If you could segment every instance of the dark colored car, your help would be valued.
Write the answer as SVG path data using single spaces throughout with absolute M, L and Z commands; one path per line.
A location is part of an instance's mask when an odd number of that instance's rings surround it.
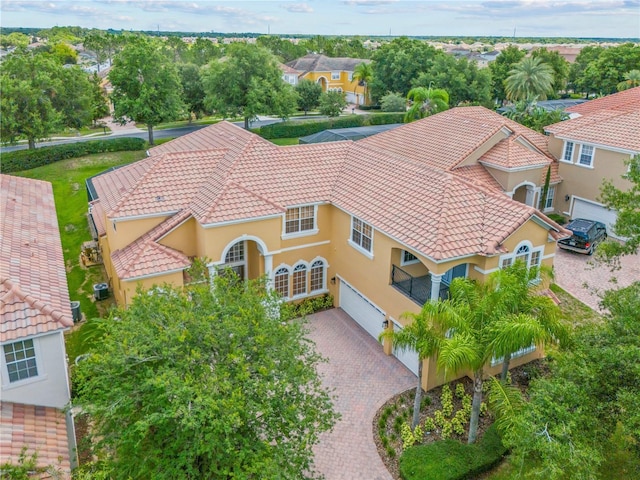
M 565 228 L 572 231 L 573 235 L 569 238 L 560 240 L 557 244 L 560 248 L 590 255 L 592 255 L 597 245 L 607 239 L 607 234 L 606 227 L 603 223 L 592 220 L 579 218 L 571 221 Z

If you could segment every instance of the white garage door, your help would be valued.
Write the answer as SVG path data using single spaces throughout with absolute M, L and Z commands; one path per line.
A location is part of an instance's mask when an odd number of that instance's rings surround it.
M 414 350 L 408 349 L 396 349 L 394 345 L 393 351 L 393 355 L 397 358 L 412 372 L 416 375 L 418 375 L 418 369 L 419 361 L 418 354 Z M 401 330 L 402 326 L 395 321 L 393 321 L 394 329 Z
M 576 198 L 573 207 L 572 218 L 582 218 L 599 221 L 606 225 L 608 234 L 613 237 L 618 238 L 613 232 L 613 226 L 615 223 L 617 218 L 617 214 L 614 210 L 610 210 L 600 204 Z
M 377 340 L 383 329 L 382 323 L 385 319 L 385 313 L 372 302 L 350 285 L 341 279 L 340 282 L 340 307 L 350 316 L 372 336 Z

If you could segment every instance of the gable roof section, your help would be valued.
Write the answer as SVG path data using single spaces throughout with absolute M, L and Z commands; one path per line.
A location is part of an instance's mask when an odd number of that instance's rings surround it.
M 587 115 L 604 110 L 612 110 L 632 112 L 640 110 L 640 87 L 636 87 L 610 95 L 589 101 L 566 109 L 567 112 L 583 115 Z
M 522 137 L 519 135 L 511 135 L 511 136 L 498 142 L 493 148 L 480 157 L 479 162 L 483 164 L 501 169 L 513 170 L 521 169 L 542 167 L 550 164 L 552 159 L 537 152 L 526 146 L 522 142 Z
M 320 54 L 309 54 L 285 64 L 288 66 L 302 73 L 313 72 L 346 71 L 354 71 L 355 67 L 362 63 L 370 63 L 372 60 L 343 57 L 330 57 Z
M 472 182 L 479 182 L 486 187 L 493 189 L 500 192 L 504 192 L 504 189 L 500 183 L 491 175 L 483 165 L 479 164 L 469 165 L 458 167 L 452 170 L 451 173 Z
M 543 153 L 548 154 L 545 137 L 483 107 L 458 107 L 359 141 L 371 147 L 421 162 L 442 170 L 448 171 L 460 165 L 464 160 L 492 137 L 503 130 L 524 138 Z
M 73 325 L 65 268 L 51 183 L 42 181 L 0 174 L 1 192 L 0 212 L 2 211 L 0 251 L 0 341 L 4 342 L 18 339 L 25 336 L 65 329 Z

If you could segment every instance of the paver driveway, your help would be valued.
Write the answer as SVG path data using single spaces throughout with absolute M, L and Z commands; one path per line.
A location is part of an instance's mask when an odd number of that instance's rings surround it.
M 640 281 L 640 254 L 626 256 L 621 258 L 621 269 L 613 272 L 605 265 L 594 266 L 593 257 L 562 250 L 558 248 L 554 261 L 554 272 L 555 282 L 566 291 L 587 305 L 595 310 L 599 310 L 600 294 L 605 290 L 622 288 L 629 285 L 635 281 Z
M 372 423 L 374 415 L 387 399 L 415 385 L 416 377 L 394 357 L 384 355 L 380 344 L 340 309 L 333 309 L 309 316 L 310 330 L 309 337 L 316 343 L 318 351 L 328 359 L 328 363 L 320 364 L 319 371 L 325 385 L 332 390 L 335 396 L 335 408 L 343 416 L 331 432 L 325 433 L 314 450 L 317 471 L 325 475 L 327 480 L 388 480 L 392 479 L 378 454 L 373 440 Z

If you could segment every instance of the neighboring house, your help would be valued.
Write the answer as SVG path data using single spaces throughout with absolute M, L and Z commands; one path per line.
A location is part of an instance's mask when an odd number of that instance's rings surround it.
M 293 87 L 297 86 L 299 77 L 303 73 L 285 64 L 279 63 L 279 66 L 283 73 L 282 76 L 283 81 L 293 86 Z
M 16 462 L 23 447 L 27 447 L 29 452 L 37 451 L 39 465 L 53 465 L 69 475 L 71 467 L 75 465 L 75 437 L 72 416 L 63 411 L 70 401 L 68 370 L 63 332 L 73 325 L 65 268 L 51 183 L 6 175 L 0 175 L 1 187 L 2 235 L 0 250 L 0 321 L 1 371 L 0 462 Z
M 348 103 L 360 105 L 365 103 L 365 85 L 353 80 L 353 73 L 356 67 L 362 63 L 370 63 L 372 60 L 364 59 L 348 58 L 340 57 L 336 58 L 330 57 L 320 54 L 308 54 L 308 55 L 287 63 L 286 65 L 295 70 L 301 72 L 299 78 L 313 81 L 320 84 L 323 92 L 332 91 L 344 92 Z
M 520 258 L 531 266 L 552 265 L 557 239 L 569 233 L 532 207 L 544 172 L 554 161 L 547 155 L 545 137 L 482 107 L 465 107 L 452 110 L 361 140 L 280 147 L 225 121 L 150 149 L 148 158 L 92 178 L 97 199 L 92 201 L 90 212 L 96 227 L 113 294 L 120 305 L 130 304 L 138 286 L 146 289 L 167 282 L 180 287 L 194 256 L 208 258 L 211 276 L 230 269 L 246 280 L 266 275 L 270 286 L 292 302 L 327 293 L 375 339 L 386 328 L 403 328 L 403 312 L 418 311 L 426 301 L 447 296 L 450 280 L 462 276 L 479 280 Z M 415 373 L 418 365 L 416 353 L 396 351 L 386 342 L 385 352 L 393 353 Z M 424 386 L 430 389 L 444 381 L 430 360 Z M 543 354 L 534 351 L 514 362 L 514 366 Z M 531 205 L 525 205 L 530 186 L 532 192 Z
M 618 188 L 625 190 L 631 188 L 631 183 L 621 177 L 629 169 L 625 164 L 631 157 L 640 153 L 640 86 L 565 109 L 571 115 L 571 119 L 545 127 L 549 135 L 549 150 L 559 161 L 559 174 L 564 180 L 559 184 L 551 207 L 556 211 L 572 218 L 586 218 L 601 221 L 607 225 L 610 235 L 617 216 L 615 211 L 607 209 L 600 201 L 600 189 L 605 179 L 610 181 Z

